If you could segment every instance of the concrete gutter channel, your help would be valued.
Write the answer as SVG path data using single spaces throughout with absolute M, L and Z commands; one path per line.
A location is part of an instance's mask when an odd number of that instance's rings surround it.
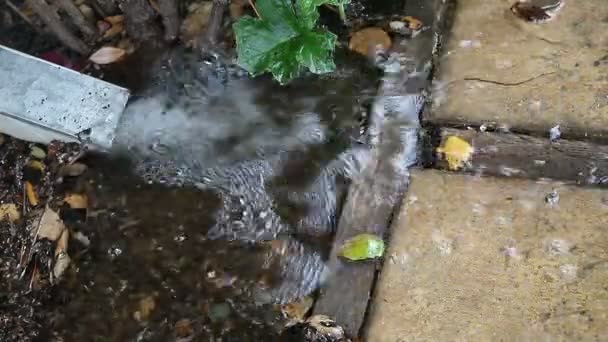
M 412 67 L 386 75 L 370 117 L 371 143 L 374 149 L 373 161 L 364 171 L 359 180 L 353 182 L 342 211 L 330 259 L 332 273 L 315 304 L 314 313 L 332 316 L 352 336 L 361 336 L 374 290 L 374 285 L 380 268 L 378 263 L 346 263 L 337 258 L 337 251 L 344 241 L 353 236 L 365 232 L 389 238 L 393 216 L 398 212 L 409 185 L 410 167 L 416 164 L 445 170 L 447 166 L 435 158 L 434 149 L 450 134 L 477 142 L 475 148 L 486 152 L 473 157 L 473 165 L 461 171 L 476 174 L 483 168 L 485 176 L 512 176 L 537 179 L 547 176 L 576 184 L 597 185 L 608 185 L 608 147 L 589 142 L 567 141 L 547 145 L 542 139 L 510 134 L 481 139 L 477 132 L 464 129 L 443 128 L 435 123 L 433 116 L 425 112 L 424 126 L 433 128 L 421 131 L 431 134 L 421 135 L 420 113 L 423 99 L 427 99 L 434 70 L 439 61 L 441 33 L 446 32 L 452 23 L 453 0 L 416 0 L 407 2 L 402 13 L 419 19 L 430 28 L 409 41 L 394 43 L 396 54 L 414 61 Z M 4 47 L 0 46 L 0 132 L 25 140 L 46 144 L 55 139 L 67 141 L 84 141 L 99 149 L 111 148 L 116 126 L 129 97 L 128 90 L 55 65 Z M 525 169 L 541 158 L 549 160 L 544 169 L 531 171 Z M 497 140 L 509 145 L 508 151 L 483 148 L 495 144 Z M 565 164 L 571 165 L 563 172 L 549 172 Z M 519 153 L 531 145 L 533 149 L 522 158 Z M 515 174 L 505 174 L 505 168 L 521 170 Z M 585 174 L 588 165 L 593 165 L 594 174 Z M 598 176 L 591 183 L 588 176 Z

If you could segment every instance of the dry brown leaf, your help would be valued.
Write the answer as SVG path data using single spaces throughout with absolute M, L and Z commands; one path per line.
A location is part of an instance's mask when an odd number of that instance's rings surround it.
M 391 48 L 392 42 L 390 37 L 383 29 L 376 27 L 368 27 L 354 33 L 351 38 L 349 44 L 349 49 L 366 56 L 373 56 L 378 50 L 382 51 L 386 51 Z
M 26 195 L 29 203 L 33 206 L 34 206 L 38 205 L 39 201 L 38 200 L 38 196 L 34 189 L 33 185 L 28 181 L 26 181 L 25 184 Z
M 106 21 L 114 25 L 114 24 L 123 23 L 124 21 L 124 15 L 115 15 L 113 16 L 109 16 L 104 18 L 104 21 Z
M 192 327 L 192 323 L 189 319 L 185 318 L 181 319 L 175 323 L 175 335 L 180 338 L 185 338 L 191 336 L 194 332 Z
M 230 2 L 229 11 L 231 19 L 235 20 L 239 18 L 243 15 L 244 11 L 244 7 L 248 5 L 248 2 L 245 0 L 234 0 Z
M 124 37 L 126 38 L 121 39 L 117 45 L 117 47 L 122 49 L 126 51 L 127 54 L 132 54 L 135 50 L 135 46 L 132 41 L 128 38 Z
M 86 194 L 80 194 L 70 193 L 72 194 L 67 194 L 64 199 L 65 202 L 73 209 L 84 209 L 88 208 L 88 198 Z
M 423 24 L 420 20 L 411 16 L 405 16 L 404 18 L 403 16 L 403 21 L 407 23 L 409 29 L 410 28 L 412 30 L 419 30 L 422 28 Z
M 15 204 L 11 203 L 6 203 L 8 204 L 0 204 L 0 221 L 7 219 L 11 222 L 13 222 L 17 221 L 20 217 L 20 213 Z
M 182 24 L 181 30 L 182 38 L 186 45 L 190 47 L 196 46 L 197 42 L 197 38 L 200 37 L 210 18 L 213 1 L 202 3 L 194 9 L 187 15 Z
M 57 212 L 56 212 L 47 206 L 41 218 L 38 233 L 38 238 L 46 238 L 52 241 L 57 241 L 65 229 L 66 229 L 64 224 Z
M 126 55 L 126 51 L 122 49 L 115 47 L 110 46 L 106 46 L 101 48 L 91 55 L 88 59 L 95 63 L 102 65 L 114 63 L 120 61 Z
M 103 35 L 102 39 L 110 39 L 120 34 L 124 31 L 124 24 L 122 23 L 116 23 L 118 24 L 113 24 Z
M 304 318 L 308 312 L 312 307 L 314 302 L 313 298 L 309 296 L 306 296 L 301 299 L 297 301 L 283 305 L 281 308 L 281 311 L 286 318 L 292 320 L 300 321 L 304 319 Z
M 141 299 L 139 303 L 139 310 L 134 313 L 134 318 L 139 321 L 142 321 L 147 320 L 155 308 L 156 306 L 156 302 L 154 297 L 152 296 L 148 296 L 146 297 Z

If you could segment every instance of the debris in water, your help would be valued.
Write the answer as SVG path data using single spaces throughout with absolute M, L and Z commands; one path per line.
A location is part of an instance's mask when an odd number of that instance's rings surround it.
M 0 204 L 0 221 L 7 219 L 8 219 L 9 222 L 16 222 L 20 217 L 20 213 L 16 205 L 12 203 L 7 203 L 9 204 Z
M 377 52 L 385 52 L 389 50 L 392 44 L 392 41 L 389 35 L 382 29 L 378 27 L 368 27 L 354 33 L 351 38 L 349 44 L 349 49 L 365 56 L 375 56 Z
M 385 248 L 383 240 L 375 235 L 371 234 L 359 234 L 345 242 L 338 255 L 352 261 L 356 261 L 377 258 L 383 255 Z
M 519 18 L 532 23 L 543 23 L 553 19 L 564 4 L 564 0 L 519 0 L 511 7 L 511 11 Z
M 310 310 L 314 303 L 314 299 L 310 296 L 306 296 L 301 299 L 297 301 L 290 303 L 281 306 L 281 311 L 284 317 L 290 320 L 298 321 L 302 321 L 306 315 Z
M 344 329 L 333 320 L 327 316 L 323 315 L 313 315 L 305 321 L 301 321 L 296 323 L 289 323 L 281 333 L 279 341 L 283 342 L 292 341 L 320 342 L 324 341 L 329 342 L 350 342 L 351 340 L 347 338 Z
M 192 335 L 193 335 L 194 331 L 192 327 L 192 323 L 190 319 L 184 318 L 177 321 L 174 326 L 174 329 L 176 337 L 181 338 L 186 338 Z
M 443 154 L 448 163 L 448 168 L 451 170 L 457 170 L 461 168 L 470 161 L 471 158 L 474 151 L 474 148 L 466 141 L 459 137 L 455 136 L 450 136 L 444 141 L 443 145 L 437 148 L 437 152 Z
M 555 189 L 545 196 L 545 202 L 551 206 L 554 206 L 558 204 L 559 200 L 559 193 Z
M 156 301 L 154 297 L 150 295 L 143 298 L 139 301 L 139 307 L 137 311 L 135 311 L 133 315 L 134 319 L 140 322 L 147 320 L 156 307 Z
M 459 47 L 464 48 L 469 48 L 474 47 L 472 48 L 477 48 L 481 47 L 481 42 L 478 40 L 461 40 L 459 43 Z
M 560 125 L 555 125 L 557 126 L 552 127 L 549 132 L 550 134 L 550 140 L 551 142 L 555 142 L 560 139 L 561 136 Z

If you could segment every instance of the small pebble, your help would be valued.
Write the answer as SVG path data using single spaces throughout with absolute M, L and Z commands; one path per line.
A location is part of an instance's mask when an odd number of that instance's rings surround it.
M 555 190 L 554 190 L 547 194 L 545 198 L 545 202 L 551 206 L 554 206 L 558 204 L 560 197 L 559 198 L 559 193 Z
M 555 142 L 560 139 L 561 136 L 560 125 L 555 125 L 557 126 L 552 127 L 549 132 L 550 134 L 550 140 L 551 142 Z

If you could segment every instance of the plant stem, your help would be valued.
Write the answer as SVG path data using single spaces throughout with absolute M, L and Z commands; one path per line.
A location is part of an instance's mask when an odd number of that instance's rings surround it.
M 345 12 L 345 9 L 343 4 L 338 5 L 339 13 L 340 18 L 345 25 L 347 21 L 347 20 Z

